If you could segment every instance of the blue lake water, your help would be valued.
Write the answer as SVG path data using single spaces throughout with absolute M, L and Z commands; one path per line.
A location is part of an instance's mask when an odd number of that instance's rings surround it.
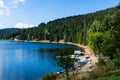
M 59 67 L 55 64 L 57 63 L 55 59 L 54 58 L 56 53 L 54 52 L 50 52 L 46 50 L 49 49 L 63 48 L 65 46 L 62 44 L 55 44 L 41 43 L 25 42 L 16 42 L 4 41 L 0 41 L 0 80 L 40 80 L 40 79 L 42 76 L 51 72 L 55 72 L 60 71 L 63 69 Z M 73 46 L 69 45 L 66 45 L 67 48 L 71 48 Z M 40 50 L 44 49 L 42 50 L 45 50 L 41 52 Z

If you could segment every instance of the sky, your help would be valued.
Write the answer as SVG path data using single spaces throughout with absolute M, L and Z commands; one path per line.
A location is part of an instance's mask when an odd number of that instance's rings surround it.
M 119 4 L 120 2 L 120 0 L 0 0 L 0 29 L 5 28 L 26 28 L 35 26 L 43 22 L 47 23 L 48 22 L 57 19 L 65 17 L 73 16 L 75 15 L 86 14 L 88 13 L 97 11 L 106 9 L 107 8 L 113 7 Z

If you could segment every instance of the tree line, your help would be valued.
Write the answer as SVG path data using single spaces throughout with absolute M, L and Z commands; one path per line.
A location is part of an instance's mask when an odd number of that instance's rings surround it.
M 9 31 L 5 33 L 0 33 L 0 39 L 13 39 L 17 36 L 19 36 L 18 39 L 21 40 L 37 40 L 35 41 L 46 40 L 55 41 L 59 42 L 59 40 L 63 40 L 67 42 L 67 41 L 81 44 L 88 45 L 96 52 L 100 52 L 110 56 L 110 59 L 114 59 L 114 57 L 118 56 L 120 51 L 119 52 L 120 42 L 120 22 L 120 16 L 119 18 L 120 12 L 120 7 L 118 4 L 118 6 L 111 8 L 107 8 L 109 9 L 99 11 L 92 13 L 82 15 L 72 16 L 64 18 L 54 20 L 47 23 L 41 23 L 37 26 L 31 28 L 25 29 L 20 29 Z

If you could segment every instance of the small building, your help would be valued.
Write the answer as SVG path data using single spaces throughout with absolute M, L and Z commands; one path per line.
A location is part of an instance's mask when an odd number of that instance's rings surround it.
M 14 41 L 19 41 L 19 38 L 18 40 L 19 36 L 16 36 L 14 39 Z
M 84 55 L 84 53 L 79 50 L 75 50 L 74 53 L 74 55 Z

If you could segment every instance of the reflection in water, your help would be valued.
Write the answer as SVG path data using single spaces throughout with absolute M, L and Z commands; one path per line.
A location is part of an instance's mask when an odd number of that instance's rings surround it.
M 63 69 L 57 66 L 55 66 L 56 62 L 56 60 L 52 58 L 55 57 L 56 52 L 48 51 L 46 50 L 48 49 L 52 49 L 61 48 L 65 45 L 59 44 L 50 44 L 44 43 L 46 44 L 41 43 L 37 43 L 21 42 L 0 42 L 0 80 L 37 80 L 44 75 L 54 71 L 54 72 L 62 70 Z M 66 47 L 70 48 L 73 46 L 67 45 L 66 46 Z M 47 51 L 39 51 L 40 50 L 43 49 Z

